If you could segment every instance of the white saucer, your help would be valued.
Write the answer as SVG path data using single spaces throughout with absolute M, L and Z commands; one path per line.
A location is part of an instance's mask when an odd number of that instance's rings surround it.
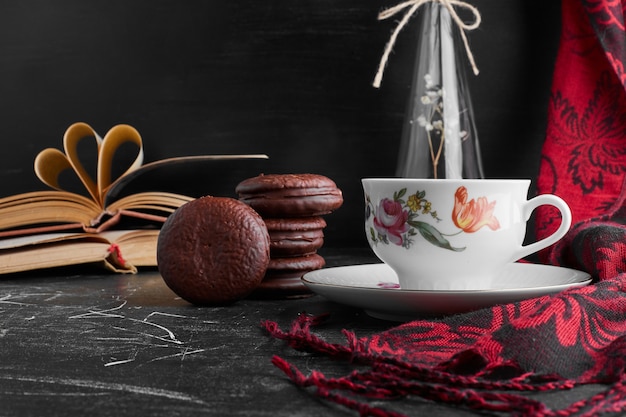
M 305 274 L 302 278 L 303 283 L 312 291 L 332 301 L 364 309 L 370 316 L 388 320 L 406 321 L 426 315 L 460 313 L 498 304 L 503 304 L 555 293 L 574 287 L 584 286 L 591 282 L 590 274 L 572 269 L 545 265 L 522 263 L 511 264 L 501 273 L 493 289 L 484 290 L 436 291 L 408 290 L 400 290 L 395 272 L 385 264 L 378 263 L 320 269 Z

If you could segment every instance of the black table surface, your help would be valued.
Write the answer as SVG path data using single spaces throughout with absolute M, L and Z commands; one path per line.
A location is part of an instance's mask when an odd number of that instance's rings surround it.
M 270 361 L 277 354 L 299 365 L 305 373 L 322 366 L 325 371 L 342 375 L 352 370 L 348 364 L 292 350 L 283 341 L 271 338 L 260 325 L 263 320 L 272 320 L 287 328 L 300 312 L 315 314 L 330 314 L 328 321 L 314 332 L 332 342 L 344 342 L 341 329 L 349 329 L 361 336 L 388 329 L 397 323 L 372 318 L 360 310 L 331 302 L 318 295 L 294 300 L 264 300 L 246 299 L 224 307 L 195 307 L 182 300 L 169 290 L 156 270 L 141 272 L 135 275 L 118 275 L 71 269 L 4 276 L 0 282 L 0 416 L 7 416 L 128 416 L 132 415 L 203 416 L 356 416 L 355 412 L 316 399 L 312 391 L 297 388 Z M 409 399 L 388 403 L 393 409 L 412 415 L 476 415 L 471 411 L 418 400 Z M 328 251 L 324 254 L 328 267 L 375 261 L 366 250 Z M 603 387 L 590 386 L 568 391 L 541 395 L 550 406 L 559 408 L 599 391 Z

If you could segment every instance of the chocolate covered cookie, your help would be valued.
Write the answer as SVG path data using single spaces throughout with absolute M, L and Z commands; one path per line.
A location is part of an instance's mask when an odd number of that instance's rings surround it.
M 159 235 L 157 250 L 158 269 L 167 285 L 180 297 L 194 304 L 224 304 L 233 302 L 246 296 L 259 286 L 266 272 L 270 258 L 270 248 L 269 235 L 263 219 L 249 206 L 233 198 L 221 197 L 202 197 L 185 204 L 172 213 L 164 224 Z
M 314 253 L 324 244 L 324 234 L 323 230 L 326 226 L 326 222 L 322 217 L 316 216 L 317 217 L 294 218 L 264 218 L 270 238 L 270 258 L 285 257 L 291 257 L 302 256 Z
M 279 278 L 296 278 L 300 280 L 301 276 L 308 272 L 319 269 L 325 266 L 325 261 L 323 257 L 318 254 L 305 255 L 307 256 L 284 258 L 271 258 L 266 273 L 266 277 Z
M 307 297 L 311 295 L 311 291 L 302 284 L 301 278 L 305 273 L 325 267 L 325 259 L 317 253 L 299 257 L 277 258 L 271 258 L 265 277 L 257 289 L 253 292 L 252 296 L 256 298 L 296 298 Z
M 305 217 L 318 216 L 330 213 L 340 207 L 343 203 L 343 197 L 341 191 L 332 180 L 324 176 L 315 174 L 267 174 L 247 179 L 239 183 L 235 190 L 241 200 L 256 210 L 263 218 Z
M 312 294 L 301 281 L 301 276 L 310 271 L 322 268 L 325 264 L 324 258 L 316 252 L 323 245 L 324 237 L 323 230 L 326 226 L 326 222 L 321 216 L 331 213 L 343 204 L 342 192 L 332 180 L 322 175 L 305 173 L 306 174 L 275 174 L 261 175 L 241 181 L 235 190 L 241 201 L 249 205 L 259 213 L 266 223 L 270 237 L 270 263 L 261 285 L 254 291 L 253 296 L 267 298 L 272 297 L 291 298 L 307 296 Z

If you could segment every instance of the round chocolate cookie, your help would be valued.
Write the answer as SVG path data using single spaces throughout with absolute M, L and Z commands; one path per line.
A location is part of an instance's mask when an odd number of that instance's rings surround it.
M 278 218 L 266 218 L 265 221 L 270 237 L 270 254 L 271 258 L 280 257 L 290 257 L 308 255 L 316 252 L 324 244 L 324 234 L 323 230 L 326 226 L 326 221 L 321 217 L 317 216 L 315 217 L 291 218 L 280 219 Z
M 308 297 L 312 295 L 311 291 L 302 283 L 301 278 L 305 273 L 325 267 L 325 261 L 323 257 L 317 254 L 312 254 L 306 256 L 283 258 L 272 258 L 269 265 L 264 279 L 257 289 L 256 288 L 250 297 L 257 298 L 299 298 Z
M 325 261 L 323 257 L 318 254 L 305 255 L 307 256 L 284 258 L 271 258 L 266 273 L 266 278 L 270 277 L 275 278 L 296 278 L 300 279 L 304 273 L 323 268 L 325 265 Z
M 313 174 L 267 174 L 247 179 L 239 183 L 235 191 L 239 194 L 239 199 L 252 207 L 265 218 L 282 217 L 305 217 L 318 216 L 330 213 L 341 206 L 343 202 L 342 192 L 331 179 L 321 175 Z
M 249 206 L 233 198 L 208 196 L 199 198 L 183 205 L 170 215 L 162 227 L 158 240 L 157 251 L 158 269 L 167 285 L 179 296 L 189 302 L 200 305 L 213 304 L 227 304 L 245 297 L 261 283 L 270 260 L 269 249 L 269 235 L 263 219 Z

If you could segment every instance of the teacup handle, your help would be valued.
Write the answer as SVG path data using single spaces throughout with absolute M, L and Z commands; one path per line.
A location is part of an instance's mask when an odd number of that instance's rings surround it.
M 572 220 L 571 210 L 566 202 L 558 196 L 550 194 L 541 194 L 525 202 L 523 209 L 523 213 L 527 222 L 535 209 L 543 205 L 550 205 L 555 207 L 560 211 L 562 219 L 559 228 L 552 234 L 536 242 L 523 246 L 516 252 L 512 261 L 516 261 L 541 250 L 555 243 L 565 236 L 571 226 Z

